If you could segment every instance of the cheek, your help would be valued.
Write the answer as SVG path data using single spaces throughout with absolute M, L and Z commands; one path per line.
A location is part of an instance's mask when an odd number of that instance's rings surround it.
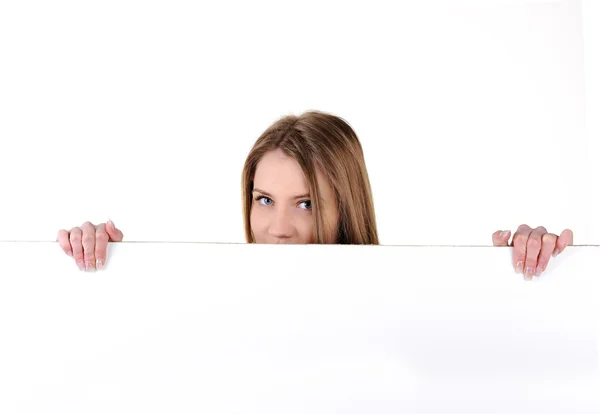
M 268 208 L 266 208 L 263 206 L 253 206 L 253 207 L 250 213 L 250 223 L 251 231 L 254 236 L 255 243 L 265 243 L 269 236 L 270 223 L 272 218 Z
M 299 238 L 298 243 L 305 244 L 311 244 L 315 242 L 314 235 L 314 226 L 313 219 L 312 215 L 308 214 L 304 211 L 299 211 L 298 215 L 295 219 L 293 224 Z
M 253 207 L 250 214 L 250 222 L 251 228 L 253 232 L 257 232 L 258 230 L 261 226 L 261 222 L 265 221 L 264 220 L 261 216 L 260 211 L 259 211 L 254 207 Z

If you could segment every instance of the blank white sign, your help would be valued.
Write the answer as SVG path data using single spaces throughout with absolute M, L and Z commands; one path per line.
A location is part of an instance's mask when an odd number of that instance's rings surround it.
M 55 243 L 0 243 L 0 412 L 5 413 L 399 413 L 598 413 L 598 296 L 594 279 L 600 271 L 600 248 L 572 247 L 552 262 L 545 276 L 528 283 L 510 267 L 512 248 L 397 247 L 386 246 L 278 246 L 231 244 L 145 243 L 111 244 L 109 264 L 103 271 L 83 274 Z

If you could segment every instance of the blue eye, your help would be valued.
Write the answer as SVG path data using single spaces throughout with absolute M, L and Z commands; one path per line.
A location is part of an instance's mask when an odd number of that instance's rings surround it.
M 304 209 L 311 209 L 312 207 L 311 201 L 309 200 L 305 200 L 300 203 L 300 205 L 305 205 Z
M 258 201 L 259 201 L 259 203 L 263 205 L 267 205 L 267 206 L 272 204 L 273 202 L 272 200 L 268 198 L 263 196 L 260 196 L 255 199 Z

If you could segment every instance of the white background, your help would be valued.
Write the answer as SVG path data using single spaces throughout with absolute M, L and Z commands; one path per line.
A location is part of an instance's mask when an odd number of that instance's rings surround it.
M 260 133 L 280 116 L 316 108 L 345 117 L 358 133 L 365 151 L 374 194 L 382 244 L 491 244 L 491 233 L 498 229 L 515 229 L 521 223 L 546 226 L 552 232 L 573 228 L 576 244 L 599 244 L 598 195 L 600 38 L 596 23 L 600 16 L 597 2 L 562 1 L 478 1 L 362 2 L 322 1 L 286 2 L 261 0 L 250 2 L 137 2 L 133 1 L 79 2 L 3 2 L 0 6 L 0 174 L 2 178 L 0 240 L 54 240 L 58 229 L 112 218 L 128 240 L 184 240 L 243 243 L 239 177 L 245 156 Z

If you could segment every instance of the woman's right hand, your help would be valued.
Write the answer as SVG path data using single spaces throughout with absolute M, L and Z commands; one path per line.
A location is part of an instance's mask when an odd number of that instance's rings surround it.
M 80 270 L 85 271 L 93 271 L 101 268 L 106 263 L 107 247 L 109 241 L 114 242 L 120 242 L 123 238 L 123 233 L 115 227 L 114 222 L 110 221 L 96 225 L 89 222 L 84 223 L 81 227 L 75 227 L 68 231 L 63 229 L 59 231 L 57 240 L 60 246 L 67 255 L 73 257 Z

